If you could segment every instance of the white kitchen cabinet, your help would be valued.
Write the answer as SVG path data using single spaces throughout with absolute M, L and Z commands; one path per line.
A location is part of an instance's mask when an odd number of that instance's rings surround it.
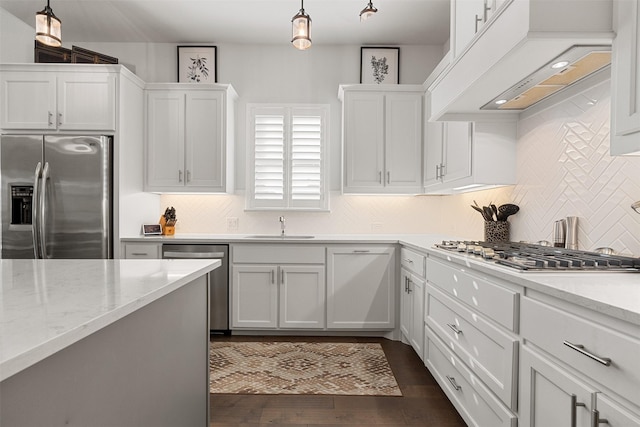
M 610 150 L 612 155 L 640 155 L 640 7 L 637 0 L 614 0 L 614 26 L 617 33 L 613 43 L 612 61 L 611 124 L 611 133 Z
M 394 247 L 383 245 L 363 245 L 359 246 L 327 246 L 327 328 L 337 330 L 389 330 L 395 328 L 396 283 L 395 268 L 396 260 Z
M 116 127 L 116 87 L 117 73 L 115 69 L 104 66 L 91 65 L 90 67 L 78 65 L 55 66 L 38 64 L 20 65 L 1 65 L 0 72 L 0 98 L 2 102 L 0 118 L 0 127 L 4 130 L 77 131 L 114 131 Z
M 161 252 L 161 243 L 124 243 L 122 252 L 125 259 L 159 259 L 162 257 Z
M 450 34 L 452 42 L 453 56 L 457 57 L 469 44 L 478 31 L 487 20 L 491 9 L 491 0 L 451 0 L 451 25 Z
M 340 86 L 339 96 L 343 103 L 343 170 L 342 187 L 343 193 L 372 193 L 415 194 L 421 192 L 422 166 L 420 161 L 422 149 L 422 121 L 423 87 L 415 85 L 396 85 L 385 88 L 375 85 Z
M 326 287 L 324 259 L 324 247 L 289 245 L 232 245 L 231 281 L 231 329 L 324 329 L 326 324 L 325 319 L 325 295 Z
M 452 353 L 464 363 L 464 369 L 471 372 L 474 380 L 469 383 L 475 392 L 488 391 L 492 397 L 489 402 L 501 402 L 495 407 L 506 414 L 499 417 L 508 424 L 517 408 L 518 386 L 518 353 L 519 341 L 515 333 L 518 328 L 518 301 L 522 290 L 499 279 L 470 271 L 464 267 L 431 257 L 427 259 L 424 317 L 426 335 L 431 342 L 441 343 Z M 425 363 L 430 367 L 435 361 L 428 362 L 428 352 L 425 345 Z M 465 407 L 460 413 L 473 413 L 474 408 Z
M 400 329 L 401 333 L 422 360 L 423 355 L 424 333 L 424 315 L 425 281 L 424 277 L 425 265 L 425 256 L 407 248 L 402 247 L 400 251 L 401 264 L 400 285 L 400 296 L 401 300 L 400 309 Z
M 520 359 L 523 385 L 522 389 L 520 426 L 536 427 L 559 426 L 588 427 L 592 408 L 592 400 L 595 390 L 533 352 L 528 347 L 524 347 Z
M 637 398 L 640 394 L 640 374 L 637 357 L 640 352 L 640 335 L 630 325 L 547 297 L 530 290 L 527 297 L 521 300 L 521 334 L 525 343 L 522 350 L 520 372 L 521 377 L 520 426 L 568 425 L 575 412 L 576 426 L 596 426 L 599 420 L 607 419 L 610 426 L 640 426 L 640 403 Z
M 233 192 L 233 163 L 234 159 L 233 142 L 235 92 L 231 86 L 214 84 L 200 85 L 170 84 L 153 84 L 146 87 L 146 177 L 145 190 L 153 192 L 196 192 L 219 193 Z
M 424 161 L 424 192 L 428 194 L 447 194 L 474 191 L 506 185 L 514 185 L 516 181 L 516 142 L 517 138 L 515 122 L 426 122 Z

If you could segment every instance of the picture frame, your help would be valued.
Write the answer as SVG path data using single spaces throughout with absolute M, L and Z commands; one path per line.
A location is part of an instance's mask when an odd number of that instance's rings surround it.
M 184 45 L 182 46 L 177 46 L 177 62 L 178 66 L 177 71 L 179 83 L 217 83 L 217 50 L 216 46 L 202 46 Z
M 399 84 L 399 59 L 400 47 L 387 47 L 363 46 L 361 49 L 361 63 L 360 84 Z

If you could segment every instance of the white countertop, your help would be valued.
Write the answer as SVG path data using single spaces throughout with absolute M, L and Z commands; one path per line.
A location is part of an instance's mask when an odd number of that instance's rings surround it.
M 475 256 L 432 248 L 434 244 L 443 240 L 466 240 L 457 236 L 450 236 L 434 234 L 415 235 L 369 234 L 337 235 L 317 235 L 312 239 L 253 239 L 250 235 L 232 234 L 209 235 L 205 234 L 181 234 L 172 236 L 122 238 L 122 242 L 191 243 L 272 243 L 276 242 L 285 243 L 355 244 L 362 243 L 401 244 L 423 252 L 429 255 L 451 260 L 479 272 L 492 275 L 519 285 L 556 297 L 640 326 L 640 273 L 636 272 L 617 273 L 597 272 L 556 273 L 550 272 L 523 272 L 484 261 Z
M 0 260 L 0 381 L 34 364 L 192 281 L 219 266 L 220 260 Z

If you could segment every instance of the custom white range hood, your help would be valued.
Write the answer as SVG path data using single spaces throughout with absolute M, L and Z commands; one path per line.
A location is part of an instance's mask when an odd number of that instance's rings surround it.
M 610 63 L 611 45 L 614 35 L 612 28 L 613 0 L 507 0 L 470 43 L 433 82 L 429 87 L 431 103 L 431 120 L 477 120 L 499 115 L 504 119 L 515 119 L 520 112 L 536 102 L 605 67 Z M 568 62 L 553 69 L 549 67 L 561 60 Z

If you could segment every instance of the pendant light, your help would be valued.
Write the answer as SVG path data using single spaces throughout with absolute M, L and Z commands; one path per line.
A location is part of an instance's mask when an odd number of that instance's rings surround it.
M 360 12 L 360 22 L 363 22 L 367 20 L 372 17 L 376 12 L 377 14 L 377 9 L 372 5 L 372 1 L 369 1 L 368 5 Z
M 47 0 L 47 6 L 41 11 L 36 13 L 36 40 L 44 44 L 55 47 L 61 47 L 61 21 L 55 15 L 49 5 L 49 0 Z
M 310 36 L 311 24 L 311 19 L 309 15 L 305 13 L 304 9 L 303 0 L 301 0 L 301 8 L 297 14 L 292 19 L 292 39 L 291 41 L 294 47 L 300 50 L 308 49 L 312 44 Z

